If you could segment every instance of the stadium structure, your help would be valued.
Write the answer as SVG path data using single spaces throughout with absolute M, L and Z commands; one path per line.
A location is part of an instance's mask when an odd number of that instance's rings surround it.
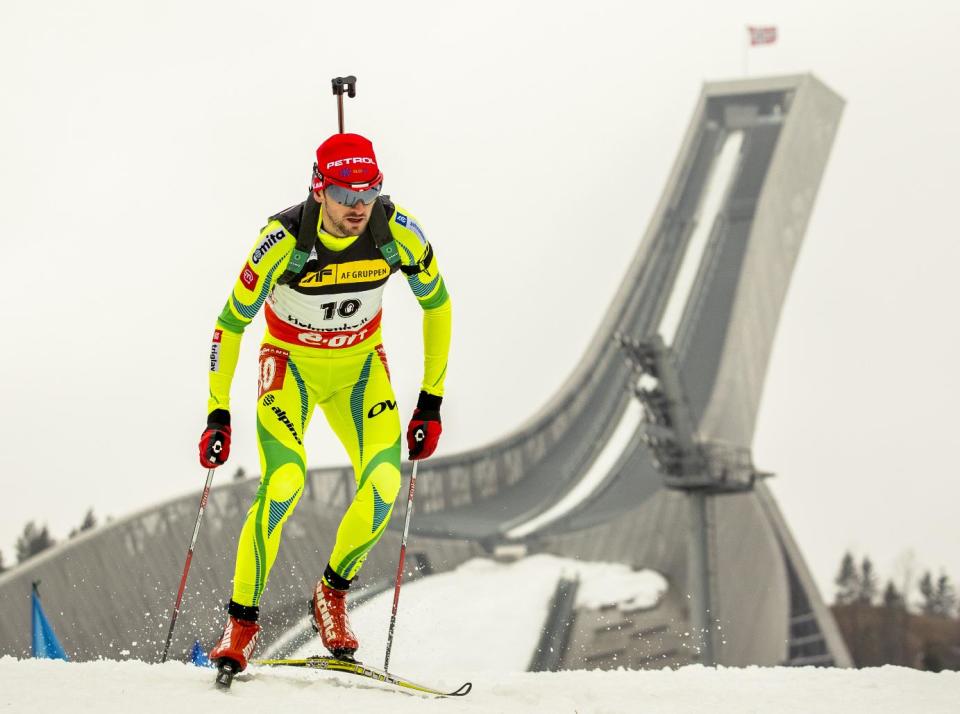
M 521 428 L 494 444 L 422 463 L 408 556 L 418 578 L 451 569 L 476 556 L 515 557 L 539 552 L 658 570 L 670 585 L 657 606 L 636 611 L 623 608 L 586 609 L 575 606 L 576 581 L 560 578 L 529 669 L 681 666 L 685 664 L 850 666 L 849 654 L 785 521 L 750 453 L 767 367 L 784 299 L 845 102 L 810 74 L 705 84 L 658 205 L 612 304 L 577 368 L 551 400 Z M 0 655 L 29 656 L 31 583 L 41 579 L 53 626 L 73 659 L 128 656 L 156 662 L 163 648 L 188 536 L 194 526 L 198 497 L 193 493 L 96 529 L 46 551 L 0 577 Z M 261 608 L 272 651 L 295 646 L 317 569 L 354 490 L 352 470 L 344 467 L 309 470 L 304 495 L 285 529 L 284 543 Z M 196 638 L 211 644 L 222 624 L 222 603 L 228 599 L 237 533 L 258 485 L 255 478 L 217 486 L 210 496 L 171 653 L 183 659 Z M 403 518 L 402 506 L 364 567 L 361 598 L 392 586 Z

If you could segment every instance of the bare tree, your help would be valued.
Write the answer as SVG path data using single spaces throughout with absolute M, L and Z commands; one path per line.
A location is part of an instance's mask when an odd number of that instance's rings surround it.
M 918 569 L 916 553 L 913 549 L 907 549 L 900 554 L 895 561 L 894 572 L 899 581 L 899 591 L 903 598 L 904 606 L 909 610 L 911 597 L 916 583 L 915 575 Z
M 921 578 L 919 582 L 919 591 L 923 599 L 920 605 L 921 612 L 926 615 L 937 615 L 936 591 L 932 575 L 930 571 L 926 571 Z

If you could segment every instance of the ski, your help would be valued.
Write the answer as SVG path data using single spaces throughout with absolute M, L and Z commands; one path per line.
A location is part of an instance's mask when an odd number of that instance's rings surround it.
M 441 697 L 455 697 L 464 696 L 472 690 L 472 683 L 467 682 L 457 689 L 451 692 L 446 692 L 401 678 L 375 668 L 367 666 L 357 661 L 342 659 L 326 656 L 314 656 L 303 659 L 271 659 L 251 660 L 250 664 L 262 666 L 283 666 L 300 667 L 347 673 L 394 685 L 406 689 Z

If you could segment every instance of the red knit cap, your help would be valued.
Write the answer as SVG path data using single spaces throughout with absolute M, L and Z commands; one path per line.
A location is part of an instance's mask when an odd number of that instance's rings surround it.
M 316 153 L 317 165 L 313 185 L 313 190 L 319 190 L 325 181 L 358 190 L 368 188 L 382 182 L 383 176 L 379 169 L 372 144 L 369 140 L 357 134 L 346 133 L 333 135 L 319 146 Z

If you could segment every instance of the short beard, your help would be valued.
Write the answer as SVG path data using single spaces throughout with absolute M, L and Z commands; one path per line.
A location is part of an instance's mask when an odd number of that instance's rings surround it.
M 361 235 L 363 231 L 357 233 L 351 232 L 354 230 L 347 226 L 344 222 L 335 220 L 331 218 L 331 222 L 341 236 L 339 237 L 355 237 Z

